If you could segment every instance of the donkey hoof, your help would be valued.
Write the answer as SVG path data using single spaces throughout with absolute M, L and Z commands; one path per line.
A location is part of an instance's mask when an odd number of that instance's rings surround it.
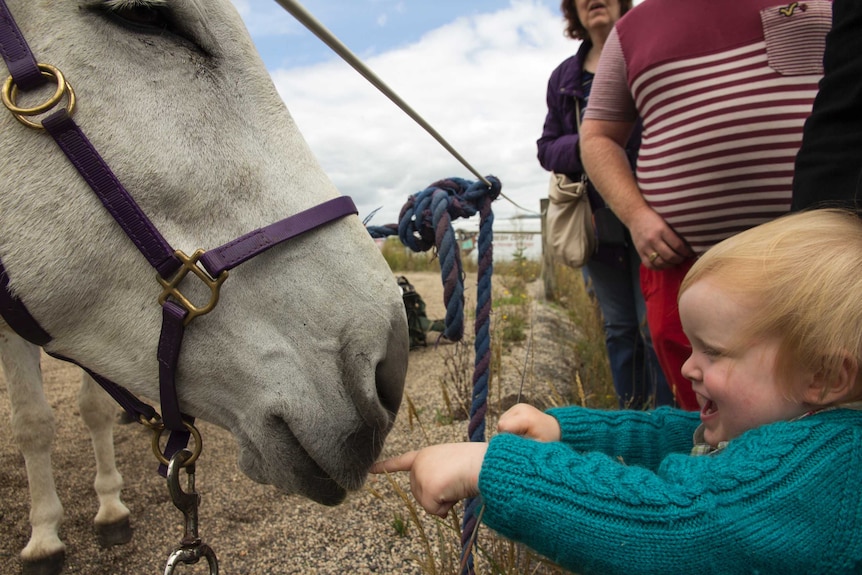
M 107 524 L 99 524 L 95 525 L 95 530 L 98 543 L 101 547 L 106 548 L 119 545 L 123 545 L 129 542 L 132 538 L 132 529 L 128 516 L 122 520 L 115 523 Z
M 61 573 L 65 562 L 65 551 L 62 550 L 54 554 L 35 560 L 23 560 L 22 565 L 22 575 L 57 575 Z

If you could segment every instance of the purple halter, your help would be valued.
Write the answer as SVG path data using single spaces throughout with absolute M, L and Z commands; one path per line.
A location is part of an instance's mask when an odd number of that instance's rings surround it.
M 173 250 L 116 177 L 71 117 L 75 102 L 74 93 L 61 72 L 52 66 L 37 63 L 4 0 L 0 0 L 0 52 L 11 74 L 3 89 L 3 102 L 19 121 L 30 127 L 47 131 L 90 186 L 123 230 L 158 273 L 158 281 L 163 289 L 157 300 L 164 312 L 158 351 L 161 409 L 163 425 L 172 432 L 164 454 L 166 461 L 187 443 L 193 419 L 180 412 L 176 390 L 175 375 L 185 326 L 193 319 L 212 310 L 218 301 L 220 287 L 227 277 L 229 270 L 276 245 L 345 216 L 359 213 L 350 197 L 340 196 L 250 233 L 209 251 L 197 250 L 192 256 Z M 19 335 L 40 347 L 53 339 L 29 313 L 22 302 L 9 292 L 9 278 L 0 261 L 0 315 Z M 157 421 L 159 416 L 152 407 L 140 401 L 125 389 L 82 366 L 130 415 L 143 422 Z M 29 91 L 46 85 L 51 78 L 57 83 L 57 91 L 44 105 L 29 109 L 19 108 L 15 102 L 17 91 Z M 209 287 L 211 296 L 206 306 L 196 307 L 178 289 L 179 284 L 190 271 Z M 65 96 L 69 107 L 60 109 L 44 119 L 41 125 L 32 122 L 28 117 L 43 114 L 55 107 Z

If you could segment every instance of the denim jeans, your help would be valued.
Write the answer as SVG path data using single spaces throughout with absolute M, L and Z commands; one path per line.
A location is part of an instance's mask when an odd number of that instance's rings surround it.
M 664 405 L 674 405 L 673 395 L 658 362 L 651 340 L 646 319 L 646 309 L 639 279 L 640 259 L 633 245 L 621 254 L 621 265 L 608 264 L 601 261 L 592 260 L 584 267 L 584 274 L 602 312 L 606 344 L 614 386 L 621 408 L 644 409 Z

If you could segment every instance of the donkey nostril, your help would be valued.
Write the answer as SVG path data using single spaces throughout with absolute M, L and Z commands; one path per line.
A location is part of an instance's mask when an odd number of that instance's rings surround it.
M 392 414 L 392 419 L 397 413 L 402 399 L 403 387 L 403 377 L 392 373 L 392 369 L 387 364 L 390 360 L 385 360 L 377 364 L 375 372 L 376 387 L 378 398 L 383 408 Z
M 401 403 L 406 378 L 409 349 L 409 340 L 407 336 L 406 319 L 403 314 L 403 304 L 399 303 L 401 314 L 394 319 L 392 328 L 389 334 L 386 355 L 375 367 L 375 379 L 377 396 L 381 406 L 391 414 L 389 424 L 393 422 Z

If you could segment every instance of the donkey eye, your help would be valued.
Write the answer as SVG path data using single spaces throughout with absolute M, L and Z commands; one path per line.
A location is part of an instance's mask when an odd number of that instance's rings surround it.
M 155 35 L 176 40 L 187 44 L 189 48 L 205 53 L 194 36 L 185 29 L 181 21 L 165 2 L 153 0 L 102 0 L 96 7 L 112 21 L 125 29 L 144 34 Z
M 159 7 L 143 5 L 134 5 L 132 6 L 123 6 L 107 9 L 107 13 L 113 20 L 126 27 L 139 31 L 151 33 L 169 30 L 171 26 L 171 21 L 168 15 L 164 9 Z

